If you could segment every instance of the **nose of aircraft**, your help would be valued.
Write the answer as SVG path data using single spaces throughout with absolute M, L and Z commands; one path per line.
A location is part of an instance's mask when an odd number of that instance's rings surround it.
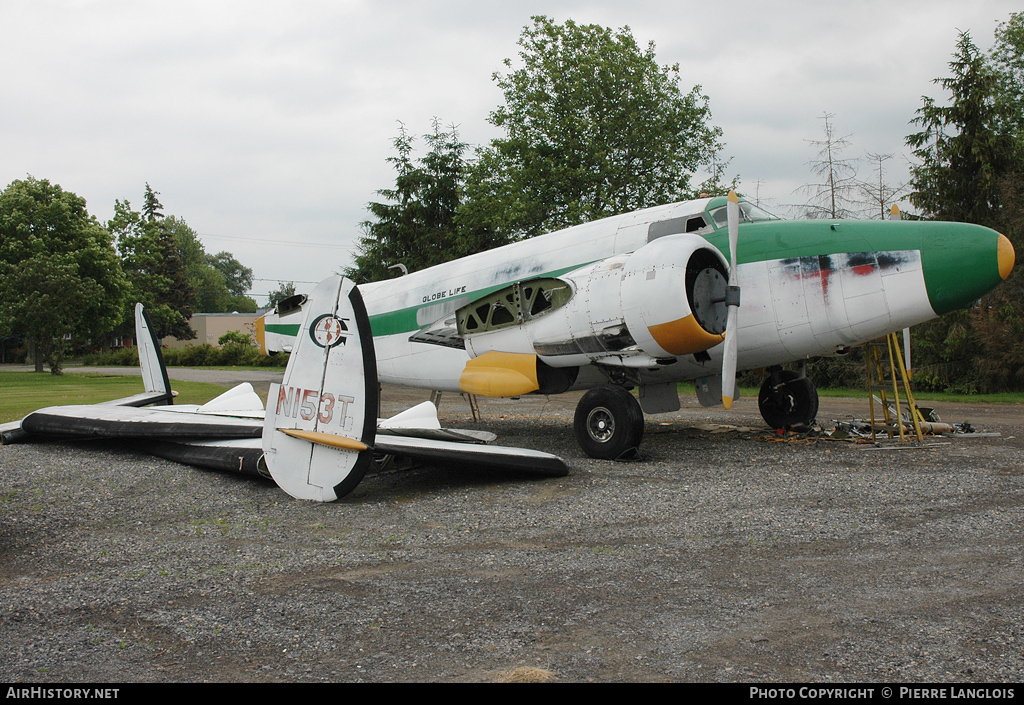
M 921 248 L 925 280 L 932 308 L 939 315 L 958 309 L 968 307 L 1007 278 L 1015 265 L 1015 254 L 1013 246 L 1005 236 L 983 226 L 955 223 L 921 223 Z
M 1015 264 L 1015 252 L 1013 246 L 1006 236 L 1001 234 L 999 236 L 997 249 L 998 265 L 1001 278 L 1005 280 L 1009 275 Z

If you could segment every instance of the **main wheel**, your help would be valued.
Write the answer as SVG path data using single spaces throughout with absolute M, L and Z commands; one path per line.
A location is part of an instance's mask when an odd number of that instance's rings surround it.
M 804 424 L 809 425 L 814 422 L 818 410 L 819 400 L 815 387 L 808 378 L 793 370 L 782 370 L 777 373 L 769 376 L 761 386 L 758 399 L 761 415 L 768 425 L 777 429 L 786 429 L 794 425 Z
M 638 447 L 642 439 L 644 428 L 643 413 L 635 397 L 623 388 L 614 386 L 603 386 L 588 391 L 577 405 L 574 420 L 574 432 L 579 445 L 588 456 L 601 459 L 617 459 Z

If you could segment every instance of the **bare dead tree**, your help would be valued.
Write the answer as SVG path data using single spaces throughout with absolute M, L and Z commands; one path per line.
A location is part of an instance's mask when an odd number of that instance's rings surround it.
M 802 190 L 809 195 L 809 200 L 803 207 L 808 218 L 846 219 L 856 214 L 849 206 L 854 203 L 858 187 L 857 174 L 857 159 L 844 158 L 842 153 L 851 146 L 848 139 L 849 135 L 841 136 L 837 134 L 833 122 L 834 114 L 824 112 L 821 118 L 824 122 L 824 139 L 806 141 L 817 149 L 816 158 L 808 162 L 812 172 L 818 178 L 818 182 L 805 185 Z
M 888 216 L 892 205 L 907 193 L 908 184 L 905 182 L 896 186 L 891 186 L 885 182 L 885 163 L 892 158 L 893 154 L 886 154 L 866 153 L 867 158 L 873 165 L 873 176 L 868 180 L 859 182 L 858 187 L 864 202 L 872 214 L 877 213 L 879 218 L 885 220 Z

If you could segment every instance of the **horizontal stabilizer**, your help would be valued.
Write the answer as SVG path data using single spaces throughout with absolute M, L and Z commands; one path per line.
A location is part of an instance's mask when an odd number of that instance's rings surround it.
M 409 428 L 422 429 L 441 429 L 437 416 L 437 407 L 429 401 L 425 401 L 384 420 L 378 420 L 378 430 L 385 429 L 405 429 Z
M 422 428 L 401 428 L 393 429 L 378 428 L 377 436 L 400 436 L 463 443 L 485 444 L 490 443 L 497 439 L 497 435 L 492 432 L 472 429 L 460 429 L 440 428 L 436 429 Z
M 250 383 L 246 382 L 236 386 L 197 408 L 195 413 L 228 416 L 233 416 L 262 419 L 264 415 L 264 406 L 262 401 L 255 391 Z
M 564 476 L 569 474 L 569 469 L 564 460 L 554 455 L 534 450 L 499 446 L 476 445 L 403 436 L 392 436 L 378 435 L 375 446 L 378 452 L 397 455 L 437 465 L 468 465 L 485 467 L 494 470 L 508 471 L 541 476 Z

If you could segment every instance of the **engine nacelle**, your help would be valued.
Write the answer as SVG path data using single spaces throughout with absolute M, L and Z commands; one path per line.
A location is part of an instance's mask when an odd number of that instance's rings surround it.
M 727 315 L 724 300 L 728 277 L 728 265 L 720 253 L 700 236 L 683 234 L 658 239 L 632 253 L 624 268 L 621 289 L 622 313 L 626 324 L 637 345 L 652 357 L 687 355 L 707 350 L 723 340 Z
M 459 330 L 472 357 L 491 351 L 534 354 L 549 367 L 577 367 L 597 361 L 628 366 L 651 366 L 654 360 L 695 353 L 708 349 L 722 342 L 726 316 L 724 298 L 728 268 L 723 256 L 703 238 L 689 233 L 662 237 L 629 254 L 612 257 L 552 279 L 522 282 L 460 309 Z

